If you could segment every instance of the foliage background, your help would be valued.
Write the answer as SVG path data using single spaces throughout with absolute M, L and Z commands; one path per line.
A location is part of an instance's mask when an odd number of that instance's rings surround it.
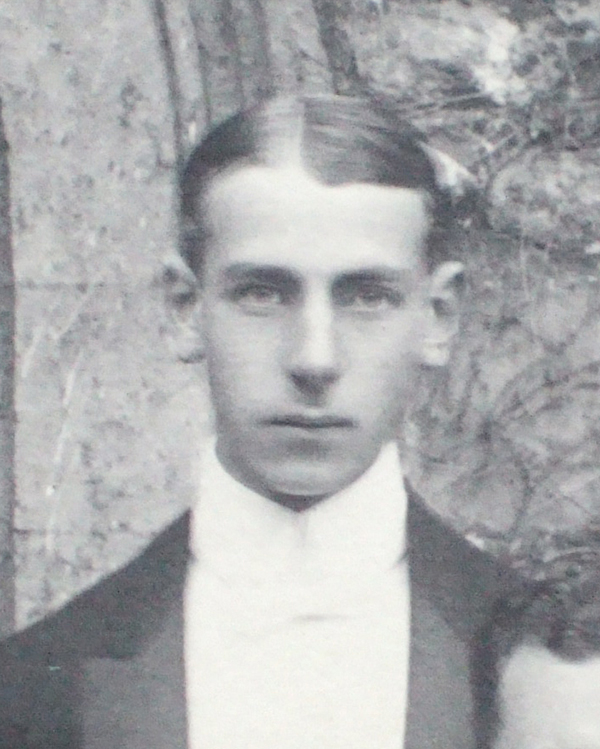
M 209 124 L 271 92 L 374 92 L 387 98 L 428 134 L 431 142 L 470 170 L 473 185 L 456 204 L 464 223 L 463 253 L 470 270 L 467 330 L 448 375 L 434 382 L 434 402 L 417 404 L 407 427 L 405 460 L 413 482 L 430 503 L 473 541 L 499 554 L 527 550 L 537 553 L 549 533 L 586 526 L 600 516 L 600 302 L 598 298 L 600 233 L 600 0 L 130 0 L 0 0 L 0 87 L 9 152 L 13 259 L 16 282 L 15 449 L 16 499 L 13 512 L 17 627 L 38 618 L 127 561 L 193 500 L 194 447 L 210 429 L 198 365 L 177 363 L 158 279 L 162 259 L 174 254 L 176 242 L 173 178 L 175 168 Z

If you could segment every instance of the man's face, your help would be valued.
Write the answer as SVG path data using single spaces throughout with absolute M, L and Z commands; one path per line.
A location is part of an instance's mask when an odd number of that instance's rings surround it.
M 205 201 L 210 235 L 201 294 L 202 335 L 216 420 L 217 452 L 225 468 L 243 483 L 262 494 L 280 500 L 286 497 L 325 497 L 353 482 L 371 465 L 383 444 L 394 437 L 415 382 L 423 341 L 435 322 L 422 255 L 429 221 L 423 196 L 414 190 L 359 184 L 331 187 L 320 185 L 297 167 L 282 168 L 246 167 L 215 179 Z
M 566 661 L 539 646 L 522 646 L 510 657 L 503 671 L 500 687 L 500 729 L 494 749 L 600 749 L 600 656 L 577 662 Z

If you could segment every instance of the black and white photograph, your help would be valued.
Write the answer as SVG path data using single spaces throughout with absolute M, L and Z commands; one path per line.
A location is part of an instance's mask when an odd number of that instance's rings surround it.
M 0 749 L 600 749 L 600 0 L 0 0 Z

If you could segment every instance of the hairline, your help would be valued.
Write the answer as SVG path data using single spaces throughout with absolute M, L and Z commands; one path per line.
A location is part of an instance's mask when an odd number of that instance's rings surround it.
M 187 263 L 192 256 L 197 258 L 192 269 L 201 281 L 203 258 L 208 246 L 207 236 L 202 233 L 206 228 L 203 212 L 203 200 L 215 180 L 250 166 L 281 168 L 294 164 L 300 166 L 307 175 L 323 186 L 370 185 L 418 191 L 422 197 L 428 224 L 421 258 L 426 271 L 430 273 L 443 262 L 450 259 L 450 252 L 446 250 L 436 252 L 434 247 L 441 241 L 448 249 L 452 243 L 452 236 L 439 237 L 440 203 L 445 191 L 438 183 L 434 165 L 425 147 L 425 135 L 418 137 L 409 129 L 403 133 L 399 122 L 394 122 L 389 112 L 379 105 L 380 121 L 390 126 L 384 137 L 389 138 L 393 125 L 397 127 L 398 143 L 404 136 L 412 149 L 419 153 L 433 174 L 432 185 L 428 187 L 426 177 L 421 185 L 391 184 L 376 178 L 372 179 L 366 178 L 330 180 L 322 174 L 328 167 L 324 166 L 313 168 L 310 163 L 311 148 L 307 145 L 306 132 L 317 127 L 316 119 L 309 124 L 306 114 L 308 103 L 328 102 L 332 98 L 325 95 L 303 97 L 275 97 L 229 118 L 208 133 L 191 156 L 203 146 L 214 132 L 239 117 L 238 123 L 249 127 L 250 139 L 249 152 L 242 157 L 230 157 L 229 163 L 221 164 L 207 170 L 198 180 L 199 184 L 194 189 L 192 216 L 197 235 L 195 251 L 189 251 L 182 241 L 182 254 Z M 454 222 L 451 218 L 443 228 L 452 235 Z M 185 168 L 179 185 L 186 185 Z M 187 218 L 182 211 L 182 219 Z

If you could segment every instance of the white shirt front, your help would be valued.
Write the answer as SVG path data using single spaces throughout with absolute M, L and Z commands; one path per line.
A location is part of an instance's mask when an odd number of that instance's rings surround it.
M 364 476 L 339 493 L 301 513 L 289 510 L 239 484 L 220 466 L 212 446 L 201 461 L 200 500 L 192 514 L 191 547 L 193 557 L 185 589 L 185 653 L 189 748 L 198 749 L 403 749 L 406 712 L 410 627 L 410 599 L 405 534 L 407 502 L 395 444 L 388 444 Z

